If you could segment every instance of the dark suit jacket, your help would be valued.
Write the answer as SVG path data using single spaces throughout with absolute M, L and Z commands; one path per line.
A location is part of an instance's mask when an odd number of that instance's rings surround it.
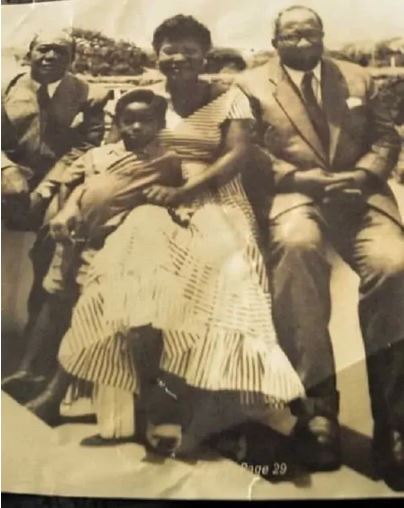
M 13 79 L 5 90 L 2 105 L 2 128 L 3 132 L 2 153 L 2 168 L 15 163 L 30 168 L 34 174 L 31 180 L 31 187 L 35 186 L 55 163 L 62 157 L 70 155 L 72 159 L 76 158 L 89 148 L 100 144 L 104 134 L 104 115 L 103 110 L 107 97 L 102 94 L 97 98 L 91 91 L 88 84 L 68 72 L 61 81 L 52 98 L 47 116 L 42 114 L 37 97 L 37 85 L 31 79 L 29 74 L 22 74 Z
M 377 208 L 400 223 L 400 216 L 393 196 L 386 183 L 396 163 L 400 148 L 400 141 L 389 114 L 378 98 L 373 82 L 367 71 L 360 66 L 347 62 L 324 58 L 322 66 L 322 94 L 323 106 L 328 118 L 330 133 L 330 153 L 326 153 L 311 123 L 302 98 L 278 59 L 274 58 L 267 64 L 244 74 L 239 81 L 239 85 L 249 98 L 258 120 L 262 135 L 262 139 L 272 158 L 276 182 L 278 183 L 290 173 L 320 167 L 332 172 L 347 171 L 361 168 L 373 173 L 377 184 L 366 198 L 369 205 Z M 300 205 L 312 202 L 311 197 L 297 193 L 278 193 L 273 200 L 270 216 L 275 217 L 281 213 Z

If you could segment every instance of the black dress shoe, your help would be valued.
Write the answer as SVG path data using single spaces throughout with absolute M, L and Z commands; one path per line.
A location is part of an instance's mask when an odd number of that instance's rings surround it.
M 375 468 L 377 473 L 393 491 L 404 492 L 404 433 L 397 430 L 389 429 L 379 430 L 375 432 L 373 443 L 373 456 Z
M 17 402 L 24 403 L 38 395 L 44 387 L 47 379 L 43 376 L 34 376 L 31 372 L 24 370 L 20 370 L 2 380 L 1 386 L 2 390 L 12 396 Z
M 110 447 L 130 443 L 135 443 L 135 440 L 133 436 L 122 438 L 124 437 L 116 438 L 103 438 L 100 434 L 96 434 L 82 439 L 80 442 L 80 446 L 91 447 Z
M 62 424 L 62 418 L 59 411 L 60 401 L 56 399 L 56 398 L 52 390 L 47 389 L 37 397 L 31 401 L 25 404 L 24 407 L 30 411 L 47 424 L 52 427 Z
M 341 456 L 340 433 L 338 422 L 322 416 L 316 416 L 309 419 L 302 419 L 297 422 L 293 432 L 292 438 L 297 458 L 301 465 L 311 471 L 332 471 L 341 468 Z

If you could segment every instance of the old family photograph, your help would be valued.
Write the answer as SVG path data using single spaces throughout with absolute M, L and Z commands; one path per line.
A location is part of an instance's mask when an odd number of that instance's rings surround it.
M 399 0 L 372 1 L 268 0 L 214 2 L 210 0 L 135 1 L 74 0 L 38 3 L 2 2 L 2 372 L 4 489 L 9 492 L 122 497 L 246 497 L 255 475 L 258 498 L 292 497 L 389 496 L 404 492 L 404 226 L 404 4 Z M 216 478 L 214 485 L 206 481 L 206 470 Z M 30 477 L 43 466 L 47 473 Z

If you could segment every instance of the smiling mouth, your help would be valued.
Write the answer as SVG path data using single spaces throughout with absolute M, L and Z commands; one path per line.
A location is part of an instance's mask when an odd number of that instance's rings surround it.
M 54 64 L 42 64 L 40 65 L 41 69 L 48 70 L 53 70 L 58 68 L 58 65 Z

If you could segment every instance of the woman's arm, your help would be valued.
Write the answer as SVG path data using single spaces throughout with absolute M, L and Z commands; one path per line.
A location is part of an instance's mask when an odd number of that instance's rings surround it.
M 183 186 L 176 188 L 155 185 L 145 190 L 144 194 L 149 202 L 161 205 L 174 205 L 195 197 L 202 191 L 207 189 L 212 185 L 217 186 L 227 182 L 240 171 L 241 168 L 248 158 L 252 150 L 251 137 L 251 120 L 229 120 L 224 133 L 222 146 L 223 148 L 222 153 L 216 161 L 202 173 L 188 180 Z
M 251 137 L 251 120 L 228 120 L 224 134 L 222 155 L 206 170 L 202 173 L 186 182 L 180 190 L 184 197 L 191 198 L 195 196 L 201 191 L 213 184 L 215 186 L 222 185 L 228 181 L 240 172 L 242 166 L 247 160 L 252 150 Z

